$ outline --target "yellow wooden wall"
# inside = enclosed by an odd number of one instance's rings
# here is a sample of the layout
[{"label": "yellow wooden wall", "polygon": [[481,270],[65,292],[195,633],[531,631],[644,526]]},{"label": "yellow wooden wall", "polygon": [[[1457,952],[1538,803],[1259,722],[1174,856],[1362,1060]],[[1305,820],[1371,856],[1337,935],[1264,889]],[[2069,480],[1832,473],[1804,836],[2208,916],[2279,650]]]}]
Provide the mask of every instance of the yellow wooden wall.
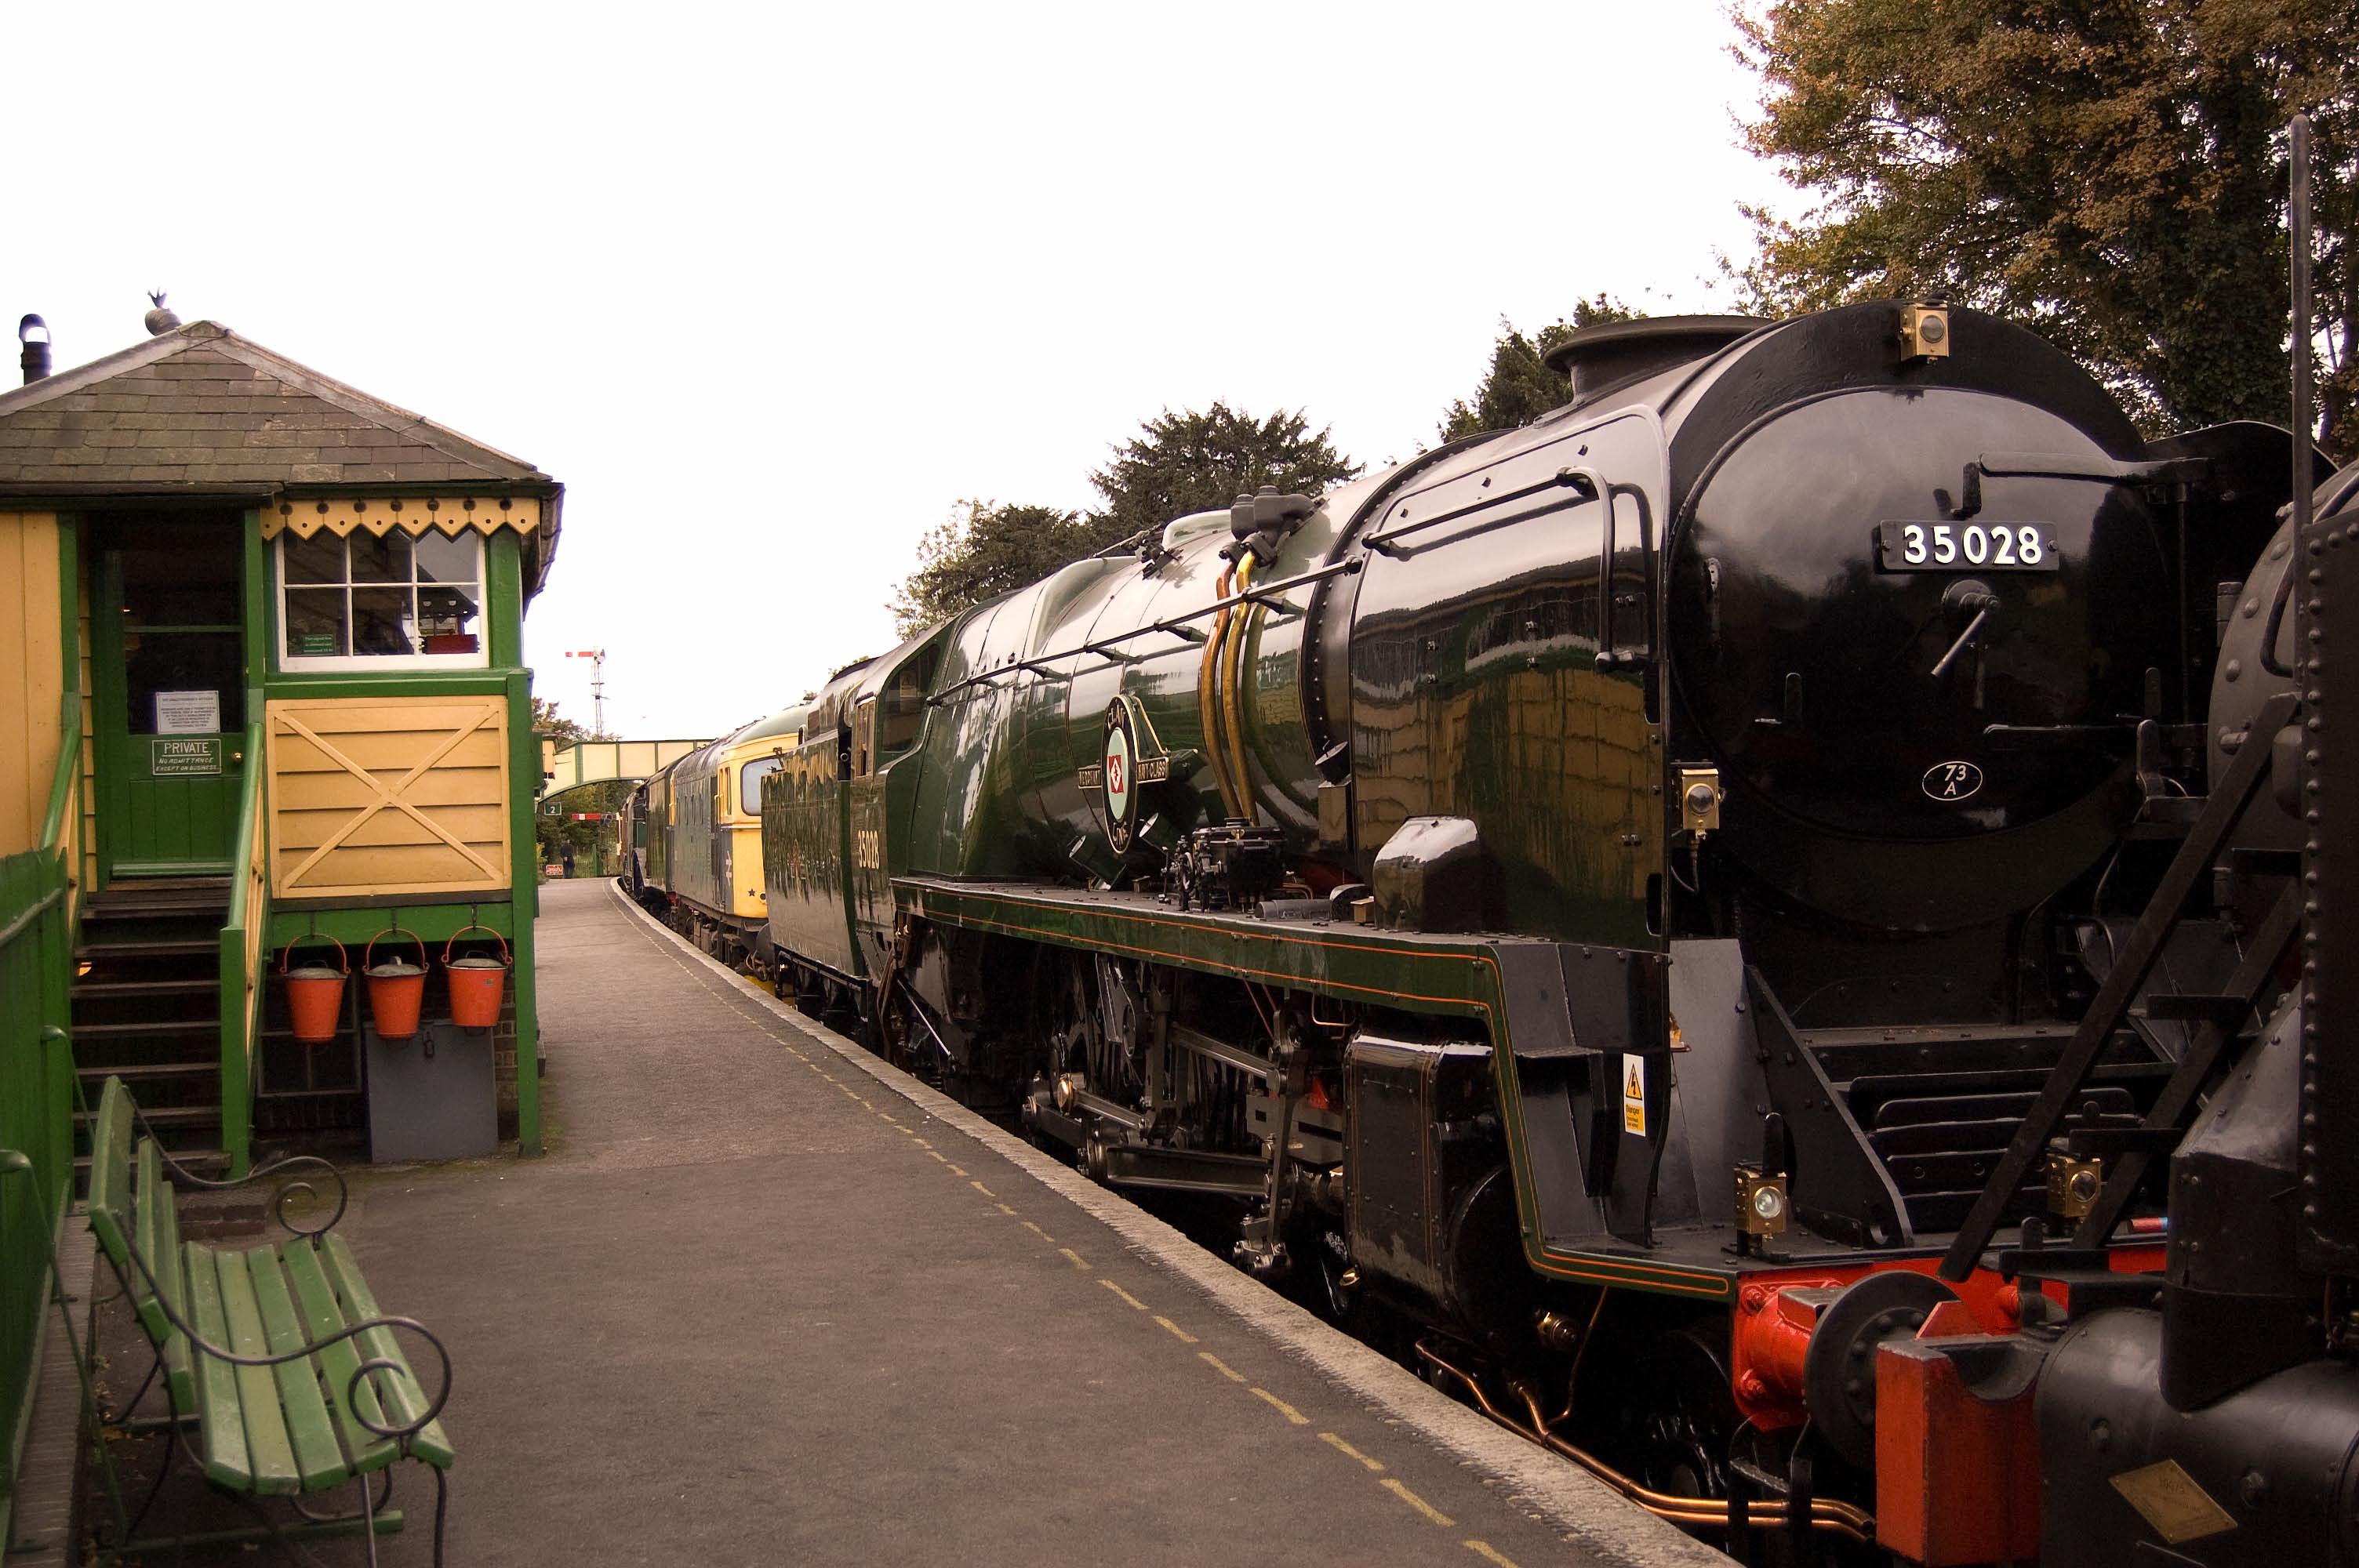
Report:
[{"label": "yellow wooden wall", "polygon": [[274,698],[265,707],[273,899],[473,894],[504,891],[511,885],[506,699],[495,696]]},{"label": "yellow wooden wall", "polygon": [[63,732],[64,666],[59,543],[55,516],[49,513],[0,512],[0,856],[36,848],[49,800]]}]

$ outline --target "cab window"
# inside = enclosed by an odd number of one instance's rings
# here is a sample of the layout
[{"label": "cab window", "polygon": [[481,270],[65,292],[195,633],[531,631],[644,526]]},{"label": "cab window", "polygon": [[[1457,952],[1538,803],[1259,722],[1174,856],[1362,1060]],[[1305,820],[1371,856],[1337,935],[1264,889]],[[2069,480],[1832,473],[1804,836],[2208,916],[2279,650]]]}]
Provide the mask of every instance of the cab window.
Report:
[{"label": "cab window", "polygon": [[773,755],[756,759],[743,765],[739,771],[738,795],[740,810],[747,815],[759,814],[763,798],[762,780],[780,770],[783,760],[781,756]]},{"label": "cab window", "polygon": [[882,728],[876,745],[876,761],[881,765],[911,750],[919,741],[925,713],[927,697],[941,646],[938,642],[914,654],[897,670],[885,692]]},{"label": "cab window", "polygon": [[852,777],[867,777],[872,771],[876,699],[872,697],[860,699],[855,706],[852,726],[853,752],[851,773]]}]

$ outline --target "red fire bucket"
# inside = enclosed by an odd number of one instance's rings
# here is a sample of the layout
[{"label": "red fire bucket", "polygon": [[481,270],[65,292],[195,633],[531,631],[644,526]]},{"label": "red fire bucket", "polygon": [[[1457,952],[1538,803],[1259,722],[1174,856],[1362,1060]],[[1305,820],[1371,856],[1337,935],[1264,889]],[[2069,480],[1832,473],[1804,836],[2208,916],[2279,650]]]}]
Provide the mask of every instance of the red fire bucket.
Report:
[{"label": "red fire bucket", "polygon": [[[373,1023],[379,1037],[386,1040],[406,1040],[418,1034],[425,981],[427,955],[421,939],[405,928],[392,926],[372,938],[365,952],[364,974],[366,980]],[[408,935],[418,947],[418,962],[414,964],[395,957],[379,964],[373,959],[375,942],[396,935]]]},{"label": "red fire bucket", "polygon": [[[497,1023],[511,960],[506,941],[489,928],[478,925],[461,928],[446,944],[444,961],[453,1022],[463,1029],[490,1029]],[[458,935],[480,929],[500,944],[500,957],[472,956],[454,958],[451,955]]]},{"label": "red fire bucket", "polygon": [[[343,994],[349,970],[346,951],[332,937],[315,935],[297,938],[281,951],[281,973],[295,1039],[307,1044],[324,1044],[338,1036]],[[321,962],[309,962],[301,968],[290,968],[292,954],[298,946],[312,941],[327,943],[337,950],[338,963],[332,969]]]}]

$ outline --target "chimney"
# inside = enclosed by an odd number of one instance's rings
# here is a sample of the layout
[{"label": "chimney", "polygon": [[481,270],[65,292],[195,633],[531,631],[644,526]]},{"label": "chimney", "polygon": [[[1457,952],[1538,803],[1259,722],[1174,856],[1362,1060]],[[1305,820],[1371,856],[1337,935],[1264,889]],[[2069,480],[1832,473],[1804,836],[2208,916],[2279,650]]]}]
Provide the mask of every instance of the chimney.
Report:
[{"label": "chimney", "polygon": [[22,350],[20,359],[24,384],[29,384],[49,375],[51,370],[51,352],[49,330],[40,315],[29,313],[21,318],[18,333]]}]

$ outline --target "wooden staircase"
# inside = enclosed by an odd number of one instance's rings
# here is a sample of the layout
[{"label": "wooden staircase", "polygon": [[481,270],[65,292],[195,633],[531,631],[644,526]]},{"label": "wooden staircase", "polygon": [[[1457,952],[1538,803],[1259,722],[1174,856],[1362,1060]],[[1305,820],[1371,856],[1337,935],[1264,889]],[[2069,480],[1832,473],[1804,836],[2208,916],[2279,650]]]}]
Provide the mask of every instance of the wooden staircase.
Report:
[{"label": "wooden staircase", "polygon": [[223,1144],[220,1086],[219,933],[227,917],[231,882],[224,877],[121,881],[84,900],[71,1000],[73,1044],[83,1102],[94,1107],[106,1076],[121,1076],[131,1088],[162,1144],[183,1164],[209,1174],[228,1165]]}]

